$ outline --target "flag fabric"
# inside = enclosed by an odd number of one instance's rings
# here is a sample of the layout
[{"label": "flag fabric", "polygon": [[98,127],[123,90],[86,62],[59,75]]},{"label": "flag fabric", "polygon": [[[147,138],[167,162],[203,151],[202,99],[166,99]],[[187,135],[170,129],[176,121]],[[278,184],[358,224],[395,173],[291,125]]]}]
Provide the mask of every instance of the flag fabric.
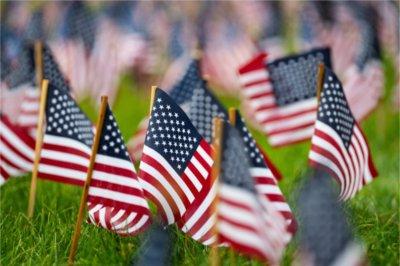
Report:
[{"label": "flag fabric", "polygon": [[250,172],[250,166],[242,138],[237,130],[225,122],[223,129],[223,137],[221,141],[221,168],[218,192],[216,230],[218,233],[218,241],[223,244],[227,244],[236,250],[249,256],[268,261],[273,265],[278,265],[284,249],[288,233],[286,231],[286,224],[284,219],[266,197],[262,200],[256,189],[253,179]]},{"label": "flag fabric", "polygon": [[329,48],[313,49],[308,52],[292,56],[282,58],[266,64],[265,62],[266,54],[262,53],[254,58],[247,64],[239,69],[240,80],[242,85],[242,94],[257,122],[260,126],[263,132],[267,134],[269,142],[272,146],[277,147],[291,144],[309,139],[312,135],[316,114],[317,102],[316,95],[318,64],[323,63],[328,66],[330,66]]},{"label": "flag fabric", "polygon": [[[198,87],[203,81],[201,77],[200,68],[200,62],[194,58],[189,64],[186,71],[179,82],[170,90],[169,94],[172,99],[184,110],[188,110],[188,104],[191,100],[194,88]],[[129,142],[128,145],[131,156],[137,160],[140,160],[141,154],[143,148],[148,122],[149,117],[145,117],[140,123],[137,130]]]},{"label": "flag fabric", "polygon": [[35,41],[36,40],[42,40],[45,38],[45,34],[43,26],[44,21],[43,20],[43,10],[38,10],[32,13],[31,17],[24,34],[24,38],[26,39]]},{"label": "flag fabric", "polygon": [[40,161],[38,177],[53,181],[82,186],[86,178],[93,138],[93,130],[91,122],[78,106],[66,90],[58,88],[50,82],[49,84],[45,110],[46,118],[46,125]]},{"label": "flag fabric", "polygon": [[36,131],[38,122],[39,109],[40,97],[40,91],[34,87],[27,86],[29,87],[24,89],[24,96],[20,105],[20,110],[19,114],[17,118],[17,124],[24,129],[33,137],[36,135]]},{"label": "flag fabric", "polygon": [[0,185],[4,184],[11,176],[19,176],[31,171],[33,166],[35,143],[34,139],[22,128],[12,123],[5,114],[0,113],[0,153]]},{"label": "flag fabric", "polygon": [[299,255],[295,260],[295,265],[347,265],[351,266],[362,265],[367,265],[365,251],[361,245],[353,236],[342,205],[337,200],[337,193],[332,189],[330,180],[326,173],[318,171],[314,177],[307,181],[306,185],[301,189],[298,201],[300,223],[300,250]]},{"label": "flag fabric", "polygon": [[297,228],[297,225],[292,212],[286,201],[284,196],[278,185],[277,178],[269,165],[273,164],[265,159],[266,155],[261,152],[256,142],[253,138],[251,133],[245,124],[238,111],[236,111],[236,122],[235,126],[243,140],[245,147],[244,149],[248,157],[250,174],[254,181],[257,192],[266,197],[274,207],[285,219],[287,223],[289,232],[294,234]]},{"label": "flag fabric", "polygon": [[311,166],[323,169],[335,178],[340,185],[340,198],[344,200],[352,198],[363,186],[369,183],[378,175],[373,163],[367,141],[352,113],[347,102],[341,83],[332,71],[326,68],[323,83],[323,88],[321,94],[314,134],[311,140],[312,144],[309,156],[309,162]]},{"label": "flag fabric", "polygon": [[204,138],[200,135],[184,112],[164,91],[157,89],[155,95],[139,169],[139,179],[145,191],[145,196],[156,204],[164,220],[169,224],[176,222],[186,211],[200,194],[205,190],[209,190],[208,181],[213,161],[211,157],[211,147]]},{"label": "flag fabric", "polygon": [[134,235],[146,229],[151,221],[149,208],[143,194],[143,190],[139,182],[132,162],[127,151],[115,118],[112,113],[111,109],[107,106],[99,143],[99,147],[95,157],[95,161],[92,178],[88,193],[88,209],[90,222],[121,235]]}]

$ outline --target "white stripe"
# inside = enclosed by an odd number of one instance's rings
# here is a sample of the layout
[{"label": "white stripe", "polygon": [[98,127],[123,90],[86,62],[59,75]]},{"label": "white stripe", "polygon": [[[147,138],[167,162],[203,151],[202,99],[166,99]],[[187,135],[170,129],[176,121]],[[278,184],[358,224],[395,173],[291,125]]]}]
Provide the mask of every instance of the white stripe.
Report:
[{"label": "white stripe", "polygon": [[263,93],[272,92],[272,87],[270,82],[264,82],[262,83],[261,83],[249,86],[242,90],[241,91],[243,95],[249,98],[255,95],[257,95]]},{"label": "white stripe", "polygon": [[41,164],[43,163],[39,164],[39,173],[43,173],[52,175],[54,176],[55,175],[63,177],[70,179],[84,181],[86,180],[87,175],[86,171],[84,172],[79,171],[66,168],[43,164]]},{"label": "white stripe", "polygon": [[20,152],[28,158],[32,160],[33,160],[34,155],[34,151],[28,146],[27,146],[25,142],[21,141],[21,140],[18,136],[14,134],[14,132],[9,129],[3,122],[0,122],[0,133],[7,141],[11,145],[15,147]]},{"label": "white stripe", "polygon": [[121,202],[133,205],[136,205],[148,208],[147,204],[144,198],[133,195],[128,194],[115,191],[107,189],[95,187],[90,187],[89,190],[89,194],[90,196],[99,197],[105,198]]},{"label": "white stripe", "polygon": [[353,133],[355,134],[361,145],[361,147],[364,153],[364,164],[361,166],[359,166],[364,168],[364,176],[366,180],[366,183],[368,183],[372,181],[372,175],[369,168],[368,159],[370,155],[365,141],[363,136],[359,130],[358,126],[356,125],[354,125]]},{"label": "white stripe", "polygon": [[[39,105],[38,101],[30,102],[24,101],[21,105],[21,110],[28,112],[37,111],[39,110]],[[34,99],[37,100],[39,99]]]},{"label": "white stripe", "polygon": [[32,169],[33,163],[26,160],[17,154],[14,153],[6,144],[1,141],[0,144],[0,148],[2,157],[6,158],[15,165],[22,169],[26,171],[31,171]]},{"label": "white stripe", "polygon": [[112,224],[119,220],[125,213],[126,211],[121,209],[121,210],[118,211],[117,214],[115,214],[112,218],[111,216],[110,223]]},{"label": "white stripe", "polygon": [[0,174],[0,186],[4,184],[6,180],[4,176]]},{"label": "white stripe", "polygon": [[140,183],[141,183],[144,190],[150,194],[154,196],[153,197],[157,199],[161,205],[167,217],[168,224],[171,224],[175,222],[174,216],[172,210],[167,201],[161,193],[152,185],[146,181],[142,179],[139,178]]},{"label": "white stripe", "polygon": [[300,130],[284,132],[279,134],[275,135],[269,137],[269,141],[272,146],[285,144],[285,143],[289,142],[293,142],[311,138],[312,135],[314,131],[314,125],[310,126]]},{"label": "white stripe", "polygon": [[106,219],[105,221],[106,208],[101,208],[99,211],[99,217],[100,223],[103,228],[107,228]]},{"label": "white stripe", "polygon": [[257,109],[263,106],[268,106],[274,104],[275,104],[275,99],[273,95],[263,97],[254,99],[251,100],[251,104],[254,109]]},{"label": "white stripe", "polygon": [[197,210],[196,211],[186,222],[182,228],[183,233],[184,232],[188,232],[203,215],[205,212],[210,206],[215,198],[217,190],[217,182],[214,182],[214,183],[211,188],[207,195],[201,203]]},{"label": "white stripe", "polygon": [[186,175],[191,181],[197,190],[197,192],[198,190],[199,192],[202,187],[202,185],[197,178],[189,168],[190,167],[187,167],[184,172],[185,175],[186,173]]},{"label": "white stripe", "polygon": [[256,119],[260,121],[264,121],[266,119],[273,117],[282,116],[286,116],[294,114],[314,108],[316,109],[318,104],[316,97],[305,100],[303,100],[299,102],[290,104],[276,108],[256,113]]},{"label": "white stripe", "polygon": [[38,120],[38,116],[36,115],[25,115],[25,114],[18,117],[18,123],[21,125],[36,125]]},{"label": "white stripe", "polygon": [[133,163],[130,161],[125,160],[100,154],[96,154],[96,163],[104,164],[105,165],[109,165],[127,170],[132,171],[135,173],[136,173]]},{"label": "white stripe", "polygon": [[[251,210],[247,210],[224,202],[221,200],[218,204],[218,213],[219,217],[225,217],[230,220],[232,220],[237,223],[243,225],[253,228],[254,228],[255,231],[260,225],[258,220],[253,218],[255,218],[252,210],[257,208],[256,206],[248,206]],[[225,198],[224,197],[222,193],[221,195],[221,199]],[[239,202],[237,203],[243,204],[243,202]]]},{"label": "white stripe", "polygon": [[96,204],[94,207],[89,210],[90,213],[94,215],[94,213],[101,209],[103,206],[102,204]]},{"label": "white stripe", "polygon": [[216,219],[216,215],[214,214],[209,217],[209,218],[201,227],[192,237],[193,239],[198,240],[201,238],[208,232],[212,229],[215,223]]},{"label": "white stripe", "polygon": [[249,169],[250,171],[251,176],[256,177],[266,177],[274,179],[276,182],[276,179],[273,174],[269,168],[261,167],[252,167]]},{"label": "white stripe", "polygon": [[144,146],[143,150],[143,154],[145,154],[151,157],[157,161],[167,170],[170,175],[175,181],[183,191],[189,200],[189,202],[193,202],[194,198],[194,196],[190,190],[182,179],[174,170],[166,160],[156,151],[147,146]]},{"label": "white stripe", "polygon": [[306,113],[299,114],[293,117],[284,118],[274,121],[269,121],[264,124],[264,128],[267,132],[283,130],[294,127],[302,126],[306,124],[313,123],[315,122],[316,118],[316,110],[311,110],[310,112]]},{"label": "white stripe", "polygon": [[252,206],[256,204],[255,202],[256,200],[254,196],[251,192],[244,191],[243,189],[236,187],[228,185],[220,185],[219,189],[219,193],[225,198],[232,201],[244,203]]},{"label": "white stripe", "polygon": [[291,210],[288,204],[285,202],[271,201],[271,203],[277,211],[281,212],[285,211],[286,212],[291,212]]},{"label": "white stripe", "polygon": [[196,151],[196,153],[197,151],[200,155],[206,162],[209,166],[212,166],[213,162],[213,160],[210,156],[201,146],[202,145],[199,145]]},{"label": "white stripe", "polygon": [[127,187],[134,188],[140,190],[142,190],[139,181],[135,179],[135,178],[118,175],[107,172],[96,170],[95,171],[94,169],[92,178],[93,180],[104,181],[110,183]]},{"label": "white stripe", "polygon": [[58,151],[46,149],[42,149],[41,153],[41,157],[59,161],[62,162],[70,163],[86,167],[89,165],[89,159],[81,156],[62,151]]},{"label": "white stripe", "polygon": [[245,85],[248,84],[258,81],[268,79],[269,77],[268,71],[265,69],[258,69],[260,70],[255,70],[250,72],[246,72],[246,73],[239,76],[239,81],[243,86],[247,86]]},{"label": "white stripe", "polygon": [[141,219],[133,226],[129,227],[128,232],[129,233],[133,232],[140,229],[147,221],[149,218],[149,216],[145,215],[143,215]]},{"label": "white stripe", "polygon": [[[354,161],[355,171],[356,171],[355,174],[354,178],[351,179],[351,185],[350,192],[349,192],[351,197],[358,191],[360,186],[363,186],[359,184],[362,183],[362,178],[363,178],[360,171],[360,167],[359,162],[356,156],[355,151],[353,145],[355,144],[350,144],[349,149],[348,148],[351,159]],[[354,140],[354,134],[353,134],[351,142],[355,141]]]},{"label": "white stripe", "polygon": [[202,242],[204,243],[201,244],[208,246],[214,243],[215,243],[216,239],[216,236],[213,236],[208,239]]},{"label": "white stripe", "polygon": [[262,184],[257,184],[256,187],[258,192],[262,194],[271,194],[282,195],[282,193],[278,187],[276,186],[278,185]]},{"label": "white stripe", "polygon": [[190,161],[200,173],[203,177],[204,179],[208,177],[208,172],[195,157],[196,156],[192,156],[191,160]]},{"label": "white stripe", "polygon": [[0,166],[5,169],[6,172],[11,176],[18,176],[24,174],[24,172],[20,171],[21,170],[15,168],[11,166],[5,162],[4,161],[0,161]]},{"label": "white stripe", "polygon": [[125,231],[127,226],[133,221],[138,214],[135,212],[131,212],[126,219],[122,221],[116,225],[113,225],[112,229],[115,230]]},{"label": "white stripe", "polygon": [[53,144],[56,145],[69,147],[83,152],[89,155],[90,157],[91,153],[91,148],[90,148],[81,142],[70,138],[64,137],[55,136],[47,134],[45,134],[43,141],[43,143]]}]

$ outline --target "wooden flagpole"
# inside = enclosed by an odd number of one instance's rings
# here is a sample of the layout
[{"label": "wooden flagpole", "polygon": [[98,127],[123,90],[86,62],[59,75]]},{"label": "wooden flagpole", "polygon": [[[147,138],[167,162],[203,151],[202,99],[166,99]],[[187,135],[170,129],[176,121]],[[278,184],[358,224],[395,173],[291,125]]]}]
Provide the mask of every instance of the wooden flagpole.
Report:
[{"label": "wooden flagpole", "polygon": [[94,138],[90,160],[88,168],[87,177],[83,188],[81,200],[76,222],[75,229],[71,242],[70,251],[68,261],[68,265],[73,265],[76,252],[80,235],[82,222],[84,217],[84,213],[86,209],[86,205],[89,187],[91,182],[96,155],[97,153],[103,126],[105,116],[106,108],[108,104],[108,96],[101,96],[101,103],[97,122],[96,131]]},{"label": "wooden flagpole", "polygon": [[37,40],[34,44],[34,53],[35,67],[36,81],[36,85],[39,87],[41,84],[43,77],[43,45],[41,41]]},{"label": "wooden flagpole", "polygon": [[[212,182],[217,182],[220,174],[221,164],[221,156],[222,158],[221,151],[222,146],[223,124],[223,119],[215,117],[213,121],[214,127],[213,142],[212,147],[213,145],[213,159],[214,161],[212,169],[211,178]],[[216,237],[216,243],[212,246],[210,256],[210,264],[213,266],[219,266],[218,247],[218,227],[217,225],[218,221],[217,208],[219,199],[218,184],[216,184],[217,189],[216,196],[212,204],[212,211],[215,215],[215,222],[213,228],[213,233]]]},{"label": "wooden flagpole", "polygon": [[32,218],[33,216],[36,197],[38,171],[43,139],[43,129],[45,110],[47,96],[48,86],[48,80],[43,80],[41,83],[41,87],[40,100],[38,120],[36,134],[35,148],[34,161],[32,172],[31,183],[29,195],[28,209],[27,212],[28,218]]},{"label": "wooden flagpole", "polygon": [[157,86],[151,86],[150,102],[149,113],[150,116],[152,109],[155,96],[155,91],[156,93]]},{"label": "wooden flagpole", "polygon": [[230,107],[228,111],[229,113],[228,112],[229,117],[229,121],[230,123],[233,127],[236,126],[236,120],[237,118],[236,113],[237,109],[233,107]]},{"label": "wooden flagpole", "polygon": [[321,93],[322,91],[324,76],[325,67],[323,63],[321,63],[318,65],[317,82],[317,99],[319,103]]}]

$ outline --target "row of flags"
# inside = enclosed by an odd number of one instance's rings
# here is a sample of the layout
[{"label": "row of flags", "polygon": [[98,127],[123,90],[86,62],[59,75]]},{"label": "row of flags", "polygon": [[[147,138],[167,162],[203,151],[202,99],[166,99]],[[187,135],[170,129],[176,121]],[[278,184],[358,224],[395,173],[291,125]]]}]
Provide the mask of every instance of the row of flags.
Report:
[{"label": "row of flags", "polygon": [[[49,180],[83,187],[88,171],[93,171],[88,191],[87,203],[89,222],[121,235],[135,235],[147,229],[152,221],[152,216],[147,199],[156,205],[162,221],[165,225],[175,224],[186,234],[204,245],[227,245],[247,255],[276,264],[280,261],[284,248],[297,230],[297,222],[278,185],[280,174],[256,143],[239,112],[228,112],[208,88],[208,84],[200,75],[199,60],[195,59],[190,63],[187,72],[172,90],[166,92],[160,89],[155,90],[150,114],[144,134],[144,144],[137,173],[110,107],[106,106],[102,127],[96,129],[75,101],[59,72],[47,72],[45,67],[54,63],[48,49],[44,46],[43,76],[50,79],[45,107],[46,123],[38,168],[38,177]],[[277,106],[291,104],[295,101],[307,101],[311,96],[315,102],[313,123],[312,145],[309,157],[310,165],[318,169],[323,169],[337,180],[340,186],[340,199],[347,200],[376,176],[367,142],[350,109],[341,82],[326,64],[323,73],[317,71],[319,63],[323,62],[326,48],[264,66],[272,73],[269,77],[263,69],[252,76],[262,75],[261,88],[267,88],[277,100]],[[33,137],[18,124],[10,122],[6,114],[2,114],[1,146],[7,148],[1,153],[3,182],[10,177],[32,170],[34,148]],[[98,149],[92,153],[95,130],[99,135]],[[89,161],[95,155],[93,170],[88,169]],[[217,124],[220,129],[220,140],[215,133]],[[216,161],[220,162],[219,170],[215,170]],[[321,79],[321,92],[316,90]],[[264,83],[275,77],[275,82]],[[272,86],[284,88],[270,90]]]}]

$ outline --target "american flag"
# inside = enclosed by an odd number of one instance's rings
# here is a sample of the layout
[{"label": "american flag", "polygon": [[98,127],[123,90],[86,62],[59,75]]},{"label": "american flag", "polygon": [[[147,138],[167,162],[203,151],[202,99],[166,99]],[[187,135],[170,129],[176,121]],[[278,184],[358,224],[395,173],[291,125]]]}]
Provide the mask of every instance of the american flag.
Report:
[{"label": "american flag", "polygon": [[30,40],[44,40],[45,36],[43,16],[43,10],[40,9],[35,11],[31,14],[31,17],[24,34],[24,38]]},{"label": "american flag", "polygon": [[340,185],[340,198],[344,200],[352,198],[363,186],[370,182],[377,176],[377,172],[372,161],[368,144],[348,105],[341,83],[332,71],[326,68],[324,75],[323,86],[321,94],[314,134],[311,139],[312,144],[309,156],[309,162],[313,167],[324,169],[336,179]]},{"label": "american flag", "polygon": [[97,225],[122,235],[134,235],[146,229],[151,222],[150,215],[150,211],[147,202],[144,197],[142,188],[137,177],[133,164],[130,158],[115,119],[109,106],[107,106],[98,149],[96,154],[93,174],[88,193],[88,209],[90,221]]},{"label": "american flag", "polygon": [[268,135],[270,144],[275,147],[287,145],[309,139],[312,135],[316,114],[317,102],[316,95],[318,64],[322,62],[330,66],[329,48],[322,48],[320,49],[315,49],[305,53],[279,59],[267,64],[265,62],[266,54],[262,53],[254,58],[247,64],[239,69],[240,79],[243,88],[242,94],[257,122],[262,127],[262,131]]},{"label": "american flag", "polygon": [[27,86],[29,87],[24,88],[24,96],[20,105],[20,111],[17,120],[17,124],[21,127],[28,131],[31,136],[36,136],[36,130],[38,122],[39,107],[40,97],[40,91],[34,87]]},{"label": "american flag", "polygon": [[257,192],[253,179],[250,172],[251,168],[242,138],[237,130],[225,122],[223,129],[223,135],[221,151],[221,169],[218,193],[216,230],[218,234],[218,241],[223,244],[227,244],[234,249],[247,255],[268,261],[273,265],[278,264],[282,255],[285,245],[287,234],[285,220],[266,197],[262,201],[260,196]]},{"label": "american flag", "polygon": [[22,128],[12,123],[5,114],[0,113],[0,153],[0,185],[1,185],[12,176],[19,176],[31,171],[32,170],[34,154],[35,142],[33,138]]},{"label": "american flag", "polygon": [[378,15],[371,7],[367,7],[356,5],[352,8],[359,19],[357,20],[360,30],[361,39],[357,48],[358,53],[352,66],[346,71],[344,81],[344,91],[353,114],[357,121],[360,121],[373,111],[382,95],[384,87],[384,75],[381,60],[381,52],[377,29],[378,29],[378,25],[377,20],[371,19]]},{"label": "american flag", "polygon": [[[187,110],[188,108],[188,104],[191,100],[194,88],[198,87],[203,81],[200,75],[200,62],[194,58],[189,64],[186,71],[179,82],[173,87],[169,93],[170,96],[182,109]],[[137,160],[140,160],[141,155],[144,143],[148,122],[149,117],[145,117],[140,123],[137,130],[129,142],[128,145],[131,156]]]},{"label": "american flag", "polygon": [[156,204],[164,219],[169,225],[177,221],[185,214],[187,210],[203,192],[209,190],[209,175],[213,161],[211,157],[211,147],[204,138],[200,135],[184,112],[166,93],[159,89],[156,91],[142,156],[140,164],[139,178],[147,197]]},{"label": "american flag", "polygon": [[337,200],[337,194],[332,187],[328,176],[324,172],[317,171],[315,176],[309,180],[301,190],[298,202],[300,223],[300,252],[296,253],[299,255],[295,260],[298,265],[347,265],[352,266],[363,265],[367,265],[365,253],[362,246],[353,236],[342,205]]},{"label": "american flag", "polygon": [[41,178],[64,183],[83,186],[85,180],[91,152],[91,147],[93,139],[92,123],[81,110],[66,90],[57,87],[50,82],[49,84],[45,110],[46,118],[46,126],[41,153],[38,176]]},{"label": "american flag", "polygon": [[249,169],[251,176],[254,180],[255,186],[257,191],[268,199],[278,212],[280,212],[286,220],[288,227],[288,231],[294,234],[297,228],[297,225],[291,210],[285,199],[285,198],[278,185],[277,177],[276,177],[271,169],[271,162],[266,160],[263,153],[262,153],[248,128],[246,126],[238,111],[236,111],[236,121],[235,126],[243,140],[245,146],[244,150],[248,156],[250,167]]}]

